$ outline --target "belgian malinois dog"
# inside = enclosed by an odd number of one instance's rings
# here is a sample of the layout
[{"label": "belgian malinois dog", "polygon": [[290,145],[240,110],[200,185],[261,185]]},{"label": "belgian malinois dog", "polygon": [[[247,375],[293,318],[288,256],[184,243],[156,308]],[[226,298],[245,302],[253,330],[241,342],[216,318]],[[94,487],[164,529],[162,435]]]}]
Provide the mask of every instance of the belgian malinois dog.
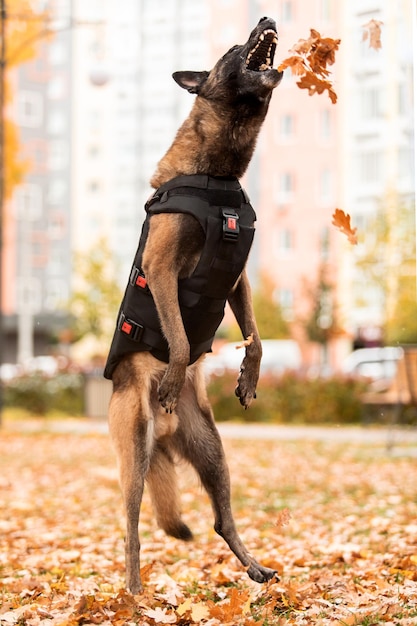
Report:
[{"label": "belgian malinois dog", "polygon": [[[224,313],[224,300],[228,301],[245,338],[252,337],[246,346],[235,393],[246,409],[255,397],[262,350],[252,306],[250,288],[243,264],[236,277],[233,273],[242,261],[235,262],[233,255],[253,227],[254,213],[238,180],[245,172],[252,156],[258,134],[267,112],[273,89],[279,84],[283,74],[272,67],[277,41],[276,22],[262,17],[245,44],[232,47],[209,72],[180,71],[172,76],[179,85],[197,96],[191,111],[153,175],[151,185],[158,191],[148,203],[150,214],[142,235],[141,268],[134,264],[128,288],[146,291],[145,313],[154,305],[157,315],[157,327],[151,321],[139,322],[141,311],[134,308],[128,313],[121,308],[105,374],[114,381],[109,410],[109,429],[117,454],[127,522],[125,549],[127,588],[134,594],[141,592],[138,525],[145,479],[149,488],[157,522],[168,534],[189,541],[193,534],[182,520],[175,471],[175,458],[183,458],[194,467],[210,497],[215,517],[215,531],[223,537],[253,580],[261,583],[270,580],[276,572],[257,563],[249,554],[238,535],[231,510],[229,474],[222,445],[207,396],[202,362],[211,345],[212,337]],[[190,280],[197,284],[199,263],[208,268],[205,251],[207,247],[202,207],[212,204],[209,224],[223,223],[221,247],[214,253],[210,268],[217,266],[217,273],[210,283],[211,294],[205,295],[195,314],[190,303],[182,304],[182,299],[197,297],[190,288],[184,297],[182,289]],[[216,296],[216,286],[230,269],[227,296]],[[207,318],[212,326],[207,338],[199,321]],[[119,338],[131,343],[114,357]],[[187,195],[187,208],[182,211],[177,193]],[[236,205],[236,196],[244,209],[241,215]],[[181,191],[169,189],[173,179]],[[199,206],[199,217],[192,213],[194,204]],[[223,209],[227,199],[233,204],[232,209]],[[166,342],[166,354],[160,347]],[[197,196],[207,194],[203,200]]]}]

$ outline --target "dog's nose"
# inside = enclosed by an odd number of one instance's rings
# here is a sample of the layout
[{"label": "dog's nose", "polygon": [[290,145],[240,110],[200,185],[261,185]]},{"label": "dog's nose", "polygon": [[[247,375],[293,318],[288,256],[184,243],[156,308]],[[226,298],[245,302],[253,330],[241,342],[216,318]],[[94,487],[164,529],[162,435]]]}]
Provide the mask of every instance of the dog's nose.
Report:
[{"label": "dog's nose", "polygon": [[269,18],[265,16],[263,17],[259,20],[259,24],[264,21],[269,19]]}]

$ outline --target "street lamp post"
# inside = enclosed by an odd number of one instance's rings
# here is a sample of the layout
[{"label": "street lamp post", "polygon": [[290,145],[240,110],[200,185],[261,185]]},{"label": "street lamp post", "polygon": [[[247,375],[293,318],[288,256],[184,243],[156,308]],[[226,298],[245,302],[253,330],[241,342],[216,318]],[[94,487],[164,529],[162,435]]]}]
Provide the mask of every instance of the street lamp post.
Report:
[{"label": "street lamp post", "polygon": [[[6,1],[0,0],[0,368],[4,361],[4,329],[3,306],[3,224],[4,191],[5,181],[5,159],[4,152],[5,148],[4,133],[5,129],[4,118],[5,94],[5,75],[6,53]],[[4,392],[3,387],[3,381],[0,376],[0,426],[2,421],[2,413]]]}]

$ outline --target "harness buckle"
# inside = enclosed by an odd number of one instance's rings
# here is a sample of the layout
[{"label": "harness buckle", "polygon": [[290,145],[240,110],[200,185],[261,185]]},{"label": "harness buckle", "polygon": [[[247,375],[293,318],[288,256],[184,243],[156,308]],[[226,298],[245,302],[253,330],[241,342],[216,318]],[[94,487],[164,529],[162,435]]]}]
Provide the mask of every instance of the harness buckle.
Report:
[{"label": "harness buckle", "polygon": [[234,210],[227,208],[222,208],[223,222],[223,240],[229,241],[236,242],[238,238],[240,228],[239,225],[239,215]]},{"label": "harness buckle", "polygon": [[118,322],[117,326],[119,331],[127,335],[131,339],[138,342],[141,340],[144,329],[144,327],[136,322],[126,317],[122,311],[121,313]]},{"label": "harness buckle", "polygon": [[149,288],[147,284],[147,280],[142,270],[133,265],[130,276],[129,281],[132,286],[136,286],[142,289],[149,290]]}]

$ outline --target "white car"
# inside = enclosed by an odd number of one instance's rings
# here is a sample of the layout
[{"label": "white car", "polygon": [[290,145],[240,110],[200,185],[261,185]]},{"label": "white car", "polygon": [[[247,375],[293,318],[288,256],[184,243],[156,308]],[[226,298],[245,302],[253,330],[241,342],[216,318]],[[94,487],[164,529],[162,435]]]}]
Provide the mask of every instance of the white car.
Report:
[{"label": "white car", "polygon": [[371,348],[363,348],[353,351],[345,360],[342,365],[342,372],[353,377],[366,378],[372,380],[390,380],[394,377],[397,366],[397,362],[403,354],[402,347],[373,347]]},{"label": "white car", "polygon": [[[302,361],[300,349],[296,341],[290,340],[262,340],[263,355],[261,363],[260,374],[265,374],[280,375],[289,370],[298,370],[301,366]],[[237,348],[242,345],[242,342],[224,344],[216,354],[210,354],[206,355],[205,364],[205,370],[208,376],[215,375],[221,376],[225,371],[234,371],[238,374],[240,366],[245,354],[244,348]]]}]

